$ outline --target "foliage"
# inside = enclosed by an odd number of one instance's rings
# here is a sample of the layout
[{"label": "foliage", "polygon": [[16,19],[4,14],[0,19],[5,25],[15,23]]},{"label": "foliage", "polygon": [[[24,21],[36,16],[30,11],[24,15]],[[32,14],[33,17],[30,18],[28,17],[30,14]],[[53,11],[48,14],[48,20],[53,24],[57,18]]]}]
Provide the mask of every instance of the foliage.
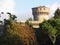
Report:
[{"label": "foliage", "polygon": [[33,19],[31,18],[27,19],[30,21],[33,21]]},{"label": "foliage", "polygon": [[8,12],[6,13],[9,14],[9,20],[15,20],[15,18],[18,18],[16,16]]},{"label": "foliage", "polygon": [[15,18],[17,18],[14,14],[13,16],[13,20],[15,20]]},{"label": "foliage", "polygon": [[5,26],[5,30],[4,34],[0,39],[0,43],[1,41],[0,45],[37,45],[35,34],[33,29],[27,25],[26,26],[22,26],[18,24],[12,19],[11,18],[11,14],[9,20],[4,19],[6,20],[4,20]]},{"label": "foliage", "polygon": [[58,31],[54,28],[56,27],[54,27],[50,24],[48,22],[44,22],[42,25],[43,30],[45,30],[49,33],[53,34],[54,36],[57,32]]},{"label": "foliage", "polygon": [[31,28],[32,26],[31,22],[34,20],[31,18],[30,18],[24,23],[30,26]]},{"label": "foliage", "polygon": [[56,18],[60,17],[60,9],[58,7],[54,14],[55,15],[54,18]]},{"label": "foliage", "polygon": [[46,33],[47,33],[53,44],[54,45],[55,45],[56,39],[56,38],[60,33],[60,9],[59,8],[55,11],[54,15],[55,13],[55,16],[49,20],[48,21],[44,21],[40,26],[40,27],[43,31],[44,29]]}]

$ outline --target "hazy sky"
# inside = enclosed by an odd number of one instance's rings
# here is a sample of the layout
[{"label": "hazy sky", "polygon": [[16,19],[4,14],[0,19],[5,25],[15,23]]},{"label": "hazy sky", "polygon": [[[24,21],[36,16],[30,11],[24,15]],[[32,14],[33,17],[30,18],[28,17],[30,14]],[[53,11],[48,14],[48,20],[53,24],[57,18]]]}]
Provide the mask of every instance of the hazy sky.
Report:
[{"label": "hazy sky", "polygon": [[[0,0],[0,13],[1,11],[6,12],[10,12],[17,15],[18,19],[21,19],[19,20],[23,19],[24,20],[30,18],[28,17],[33,17],[32,14],[32,8],[38,6],[46,6],[50,8],[50,16],[54,14],[51,14],[55,12],[54,11],[58,8],[56,7],[60,7],[60,0]],[[2,17],[3,19],[3,16]],[[5,17],[5,16],[4,15],[4,17]]]}]

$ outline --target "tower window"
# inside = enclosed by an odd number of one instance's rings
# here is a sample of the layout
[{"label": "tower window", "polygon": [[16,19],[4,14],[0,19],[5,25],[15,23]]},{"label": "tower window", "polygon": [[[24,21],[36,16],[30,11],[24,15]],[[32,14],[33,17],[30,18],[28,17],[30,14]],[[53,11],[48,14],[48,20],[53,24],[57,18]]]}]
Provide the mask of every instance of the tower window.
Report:
[{"label": "tower window", "polygon": [[44,9],[45,11],[45,8]]},{"label": "tower window", "polygon": [[42,9],[41,7],[40,10]]}]

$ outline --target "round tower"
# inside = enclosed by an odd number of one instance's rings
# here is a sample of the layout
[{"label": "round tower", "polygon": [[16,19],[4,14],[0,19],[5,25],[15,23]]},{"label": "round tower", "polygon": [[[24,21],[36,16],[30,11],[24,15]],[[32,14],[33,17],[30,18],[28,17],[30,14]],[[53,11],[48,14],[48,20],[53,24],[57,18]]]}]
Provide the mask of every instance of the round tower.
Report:
[{"label": "round tower", "polygon": [[32,12],[34,19],[34,21],[38,21],[43,22],[44,20],[48,20],[48,17],[50,9],[48,7],[42,6],[38,6],[40,7],[36,7],[32,8]]}]

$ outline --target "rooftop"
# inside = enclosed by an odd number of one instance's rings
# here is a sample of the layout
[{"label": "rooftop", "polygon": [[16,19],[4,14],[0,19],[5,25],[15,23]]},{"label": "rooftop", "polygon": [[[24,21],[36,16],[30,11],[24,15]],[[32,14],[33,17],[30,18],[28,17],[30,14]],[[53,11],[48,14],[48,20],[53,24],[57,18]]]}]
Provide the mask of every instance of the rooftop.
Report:
[{"label": "rooftop", "polygon": [[43,6],[36,6],[38,7],[34,7],[31,9],[38,8],[43,8],[43,7],[47,8],[49,7]]}]

